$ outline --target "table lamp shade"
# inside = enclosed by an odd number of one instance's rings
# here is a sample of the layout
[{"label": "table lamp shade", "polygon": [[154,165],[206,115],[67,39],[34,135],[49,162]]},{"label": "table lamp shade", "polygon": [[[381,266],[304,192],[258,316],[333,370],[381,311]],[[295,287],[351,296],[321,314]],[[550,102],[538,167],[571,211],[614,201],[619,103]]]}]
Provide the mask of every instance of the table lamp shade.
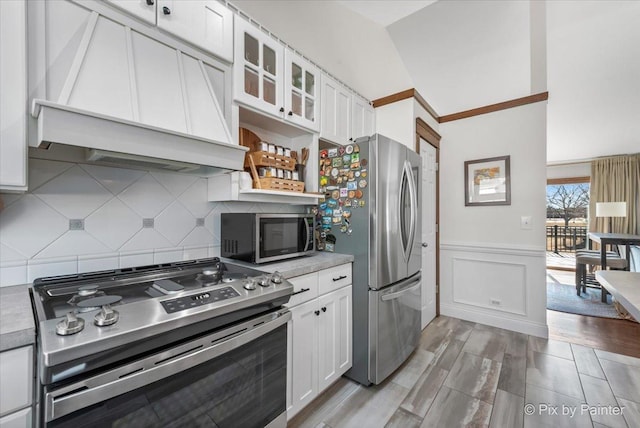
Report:
[{"label": "table lamp shade", "polygon": [[596,217],[626,217],[626,202],[596,202]]}]

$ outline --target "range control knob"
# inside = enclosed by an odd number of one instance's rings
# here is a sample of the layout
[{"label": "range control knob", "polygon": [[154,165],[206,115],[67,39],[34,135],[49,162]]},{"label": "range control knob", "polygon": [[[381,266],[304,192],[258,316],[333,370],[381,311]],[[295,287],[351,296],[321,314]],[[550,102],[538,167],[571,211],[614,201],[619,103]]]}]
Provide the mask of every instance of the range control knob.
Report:
[{"label": "range control knob", "polygon": [[270,283],[269,277],[265,276],[262,276],[257,279],[258,284],[263,287],[267,287],[271,284]]},{"label": "range control knob", "polygon": [[66,314],[66,318],[59,322],[56,326],[56,334],[63,336],[75,334],[83,330],[85,323],[84,319],[76,316],[74,312],[70,312]]},{"label": "range control knob", "polygon": [[275,284],[281,284],[282,282],[282,274],[277,271],[273,273],[271,277],[271,282],[273,282]]},{"label": "range control knob", "polygon": [[252,279],[248,279],[244,281],[243,289],[244,288],[247,290],[255,290],[256,288],[256,286],[255,281],[251,280]]},{"label": "range control knob", "polygon": [[110,305],[102,305],[100,312],[95,315],[94,320],[94,324],[100,327],[108,326],[114,324],[118,321],[119,317],[119,313],[111,308]]}]

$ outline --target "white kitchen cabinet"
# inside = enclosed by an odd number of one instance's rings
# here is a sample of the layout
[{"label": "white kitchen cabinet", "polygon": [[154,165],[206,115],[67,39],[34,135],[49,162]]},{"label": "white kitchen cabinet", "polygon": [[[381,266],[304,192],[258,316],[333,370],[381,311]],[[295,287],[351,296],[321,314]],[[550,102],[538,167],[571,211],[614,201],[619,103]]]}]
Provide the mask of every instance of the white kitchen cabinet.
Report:
[{"label": "white kitchen cabinet", "polygon": [[313,131],[319,131],[319,72],[315,66],[273,38],[267,33],[240,17],[236,17],[235,26],[234,98],[243,105]]},{"label": "white kitchen cabinet", "polygon": [[235,50],[234,73],[234,99],[246,105],[275,116],[281,116],[284,112],[284,73],[283,64],[284,48],[280,43],[245,20],[236,15],[235,24]]},{"label": "white kitchen cabinet", "polygon": [[1,95],[0,100],[0,190],[17,191],[26,191],[27,179],[27,143],[26,139],[27,109],[27,102],[26,35],[26,2],[18,1],[0,1],[0,91]]},{"label": "white kitchen cabinet", "polygon": [[[291,367],[287,384],[289,401],[287,412],[288,418],[293,417],[350,368],[352,364],[352,289],[351,284],[340,283],[334,286],[333,277],[340,277],[347,269],[349,280],[351,276],[351,263],[290,279],[294,286],[294,295],[287,305],[292,313],[291,328],[291,340],[288,357]],[[324,294],[319,290],[333,290]],[[323,286],[328,279],[332,284]]]},{"label": "white kitchen cabinet", "polygon": [[3,428],[32,428],[32,408],[27,408],[10,414],[0,418],[0,426]]},{"label": "white kitchen cabinet", "polygon": [[157,0],[157,23],[158,27],[230,62],[233,62],[233,12],[216,0],[200,0],[196,1],[172,0]]},{"label": "white kitchen cabinet", "polygon": [[321,77],[322,84],[321,93],[321,119],[320,138],[340,144],[348,144],[351,132],[351,93],[345,87],[335,80],[324,74]]},{"label": "white kitchen cabinet", "polygon": [[375,117],[374,110],[368,101],[349,90],[341,84],[327,75],[322,74],[321,102],[322,110],[321,119],[320,138],[342,145],[348,144],[357,138],[364,136],[369,136],[375,133]]},{"label": "white kitchen cabinet", "polygon": [[375,112],[373,106],[368,101],[361,97],[354,94],[352,97],[351,122],[351,130],[352,130],[350,138],[354,140],[361,137],[375,135]]},{"label": "white kitchen cabinet", "polygon": [[319,328],[319,315],[318,299],[313,300],[290,309],[292,316],[292,389],[292,406],[290,410],[292,416],[312,401],[318,395],[318,354],[319,344],[318,340]]},{"label": "white kitchen cabinet", "polygon": [[350,285],[318,298],[318,305],[320,310],[318,328],[318,337],[319,341],[318,350],[318,390],[322,391],[328,387],[352,366],[352,343],[351,339],[352,331],[352,288]]},{"label": "white kitchen cabinet", "polygon": [[319,131],[319,122],[318,118],[319,104],[318,100],[319,88],[319,77],[317,69],[315,66],[290,50],[285,50],[285,93],[284,97],[285,109],[285,119],[299,125],[315,131]]},{"label": "white kitchen cabinet", "polygon": [[102,0],[113,5],[151,25],[156,25],[156,0]]},{"label": "white kitchen cabinet", "polygon": [[10,350],[0,353],[0,416],[5,416],[18,410],[26,408],[30,406],[32,401],[33,381],[33,346],[27,346]]},{"label": "white kitchen cabinet", "polygon": [[161,29],[188,42],[229,62],[233,62],[233,12],[217,0],[104,0],[113,5],[151,25],[156,25]]}]

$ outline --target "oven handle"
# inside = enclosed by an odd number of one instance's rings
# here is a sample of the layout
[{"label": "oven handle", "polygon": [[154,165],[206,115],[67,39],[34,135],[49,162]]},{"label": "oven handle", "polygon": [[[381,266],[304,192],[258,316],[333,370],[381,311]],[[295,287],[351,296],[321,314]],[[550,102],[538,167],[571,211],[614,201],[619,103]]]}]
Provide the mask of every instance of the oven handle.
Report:
[{"label": "oven handle", "polygon": [[[45,422],[49,422],[78,410],[134,390],[203,363],[248,343],[266,334],[287,323],[291,318],[291,313],[287,310],[282,310],[248,321],[222,332],[218,332],[177,347],[172,351],[164,352],[93,377],[45,394],[44,400],[45,408]],[[182,350],[186,347],[187,351]]]}]

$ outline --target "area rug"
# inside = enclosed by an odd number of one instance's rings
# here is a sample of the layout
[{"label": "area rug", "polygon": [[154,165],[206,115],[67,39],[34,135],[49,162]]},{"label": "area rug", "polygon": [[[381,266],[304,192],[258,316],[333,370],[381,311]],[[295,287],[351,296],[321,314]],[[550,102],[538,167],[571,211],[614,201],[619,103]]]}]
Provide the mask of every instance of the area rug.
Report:
[{"label": "area rug", "polygon": [[547,282],[547,309],[557,311],[597,317],[622,319],[611,302],[611,295],[607,296],[608,303],[606,304],[601,302],[601,290],[598,288],[587,287],[586,293],[582,292],[580,296],[577,295],[575,285],[571,285],[552,282]]}]

